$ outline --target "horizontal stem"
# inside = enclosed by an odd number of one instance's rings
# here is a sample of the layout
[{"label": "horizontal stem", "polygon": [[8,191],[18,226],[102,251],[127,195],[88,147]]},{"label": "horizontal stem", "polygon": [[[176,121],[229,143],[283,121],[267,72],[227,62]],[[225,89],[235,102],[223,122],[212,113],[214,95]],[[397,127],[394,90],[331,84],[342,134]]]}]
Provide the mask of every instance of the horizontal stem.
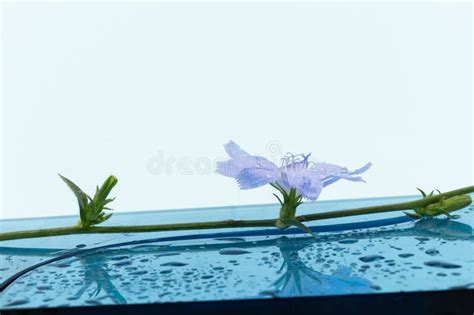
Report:
[{"label": "horizontal stem", "polygon": [[[0,241],[19,239],[66,235],[77,234],[118,233],[137,233],[167,231],[233,228],[252,227],[275,227],[278,219],[268,219],[266,220],[232,220],[201,222],[187,223],[179,223],[152,225],[124,226],[95,226],[86,228],[77,226],[64,227],[0,233]],[[312,221],[335,218],[359,215],[380,213],[392,211],[407,210],[426,206],[440,201],[442,197],[446,198],[474,192],[474,186],[469,186],[419,200],[392,204],[324,212],[299,216],[295,218],[301,222]]]},{"label": "horizontal stem", "polygon": [[462,188],[425,198],[413,201],[393,204],[373,206],[350,209],[333,211],[304,215],[295,218],[302,222],[320,220],[351,216],[371,214],[387,212],[393,211],[408,210],[427,206],[434,203],[439,202],[441,198],[445,198],[472,193],[474,192],[474,186],[468,186],[463,188]]},{"label": "horizontal stem", "polygon": [[66,235],[77,234],[90,234],[113,233],[140,233],[166,231],[187,230],[215,229],[245,227],[274,227],[276,223],[276,220],[224,220],[222,221],[196,222],[190,223],[180,223],[149,225],[125,226],[94,226],[86,228],[77,226],[21,231],[8,232],[4,233],[0,233],[0,241],[19,239]]}]

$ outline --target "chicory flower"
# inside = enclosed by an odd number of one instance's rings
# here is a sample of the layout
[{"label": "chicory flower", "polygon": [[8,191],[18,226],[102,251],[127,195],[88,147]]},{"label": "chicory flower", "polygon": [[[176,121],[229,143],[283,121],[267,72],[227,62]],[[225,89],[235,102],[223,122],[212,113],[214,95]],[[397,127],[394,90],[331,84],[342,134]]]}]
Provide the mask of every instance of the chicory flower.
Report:
[{"label": "chicory flower", "polygon": [[279,218],[275,224],[278,228],[286,228],[290,226],[296,226],[312,234],[311,230],[295,218],[296,209],[302,202],[303,198],[314,202],[319,196],[323,188],[341,179],[353,181],[364,181],[359,175],[371,167],[371,162],[356,170],[350,171],[344,167],[327,163],[317,163],[310,161],[310,154],[294,154],[288,153],[283,159],[280,167],[263,157],[251,155],[243,150],[235,142],[231,141],[224,146],[231,159],[217,164],[216,172],[222,175],[235,178],[241,189],[251,189],[270,184],[282,194],[283,200],[274,193],[281,205]]},{"label": "chicory flower", "polygon": [[341,179],[364,182],[361,176],[357,176],[370,168],[372,164],[368,163],[362,167],[351,172],[345,167],[327,163],[321,162],[316,163],[309,160],[311,154],[294,154],[288,153],[282,160],[282,164],[280,167],[263,157],[251,155],[243,150],[235,142],[231,141],[224,145],[226,151],[231,158],[230,160],[218,163],[216,172],[222,175],[235,178],[239,185],[240,189],[253,189],[264,185],[274,183],[288,193],[293,187],[298,194],[310,201],[315,201],[319,196],[323,188]]}]

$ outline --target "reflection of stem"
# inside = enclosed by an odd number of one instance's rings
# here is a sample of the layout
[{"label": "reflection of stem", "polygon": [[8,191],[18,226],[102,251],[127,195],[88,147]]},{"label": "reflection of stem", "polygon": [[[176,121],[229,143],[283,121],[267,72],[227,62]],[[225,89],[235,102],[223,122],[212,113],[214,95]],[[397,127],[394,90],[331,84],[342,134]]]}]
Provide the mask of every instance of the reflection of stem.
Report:
[{"label": "reflection of stem", "polygon": [[283,275],[274,282],[272,285],[280,290],[286,286],[291,280],[294,280],[299,294],[303,294],[301,279],[301,274],[303,274],[316,283],[320,284],[321,282],[317,276],[317,272],[308,267],[301,259],[299,255],[299,251],[303,249],[310,244],[303,244],[298,248],[294,250],[288,250],[285,245],[285,241],[281,242],[277,242],[281,254],[284,261],[279,271],[286,269]]},{"label": "reflection of stem", "polygon": [[[266,220],[231,220],[189,223],[179,223],[152,225],[128,226],[110,226],[106,227],[96,226],[86,228],[77,226],[46,229],[0,233],[0,241],[18,239],[77,234],[118,233],[136,233],[166,231],[185,230],[218,229],[227,228],[250,227],[275,227],[277,223],[277,219],[270,219]],[[350,209],[311,214],[295,217],[298,221],[303,222],[359,215],[372,214],[393,211],[408,210],[427,206],[438,202],[443,198],[447,198],[466,194],[474,192],[474,186],[469,186],[459,189],[414,201],[391,204]],[[470,204],[470,202],[462,206],[464,207]]]},{"label": "reflection of stem", "polygon": [[292,297],[296,295],[304,295],[313,294],[322,295],[344,293],[364,293],[374,291],[369,281],[363,278],[351,276],[351,268],[339,266],[332,274],[324,274],[307,265],[299,255],[299,251],[305,248],[308,244],[298,244],[291,240],[282,239],[281,242],[276,242],[279,248],[284,262],[282,268],[286,267],[286,272],[273,283],[274,293],[278,296]]},{"label": "reflection of stem", "polygon": [[80,298],[89,287],[95,282],[97,283],[97,288],[94,292],[94,295],[97,296],[103,288],[115,304],[126,304],[127,302],[125,298],[121,294],[113,284],[107,271],[104,265],[105,263],[103,258],[98,260],[97,256],[84,256],[79,258],[85,269],[84,278],[84,284],[82,288],[74,295],[74,298]]}]

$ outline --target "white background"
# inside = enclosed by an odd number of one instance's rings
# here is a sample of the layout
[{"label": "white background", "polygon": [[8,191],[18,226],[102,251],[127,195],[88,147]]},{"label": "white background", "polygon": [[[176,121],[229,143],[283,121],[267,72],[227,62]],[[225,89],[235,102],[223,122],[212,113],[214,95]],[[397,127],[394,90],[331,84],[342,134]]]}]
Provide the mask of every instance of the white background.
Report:
[{"label": "white background", "polygon": [[[367,183],[338,183],[325,190],[320,199],[331,199],[413,194],[415,187],[446,190],[473,184],[471,4],[467,3],[398,3],[319,3],[205,3],[75,3],[7,3],[2,5],[2,218],[75,214],[76,200],[56,175],[60,171],[89,192],[110,173],[119,177],[113,207],[119,211],[196,207],[274,202],[270,187],[240,192],[232,180],[202,168],[212,161],[225,159],[223,144],[232,139],[250,152],[277,159],[287,152],[312,152],[315,159],[355,168],[371,160],[375,166],[365,175]],[[160,170],[160,156],[168,167]]]}]

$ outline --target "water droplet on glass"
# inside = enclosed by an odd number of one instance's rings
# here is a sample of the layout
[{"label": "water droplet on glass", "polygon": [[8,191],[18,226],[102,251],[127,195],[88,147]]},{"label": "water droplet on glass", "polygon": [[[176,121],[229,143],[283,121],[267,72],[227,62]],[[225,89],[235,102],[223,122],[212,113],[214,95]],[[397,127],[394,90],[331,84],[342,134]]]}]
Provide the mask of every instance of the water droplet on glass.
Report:
[{"label": "water droplet on glass", "polygon": [[29,299],[25,298],[22,298],[15,300],[9,303],[5,304],[5,306],[16,306],[23,305],[29,303]]},{"label": "water droplet on glass", "polygon": [[120,262],[116,263],[113,265],[118,267],[131,265],[131,262],[129,261],[122,261]]},{"label": "water droplet on glass", "polygon": [[170,252],[172,253],[168,253],[156,254],[153,256],[158,257],[173,256],[180,255],[180,253]]},{"label": "water droplet on glass", "polygon": [[352,244],[358,242],[358,240],[356,239],[344,239],[340,241],[337,243],[344,244]]},{"label": "water droplet on glass", "polygon": [[131,275],[143,275],[148,273],[148,271],[144,270],[138,270],[140,271],[135,271],[128,273]]},{"label": "water droplet on glass", "polygon": [[446,262],[440,261],[428,261],[423,264],[430,267],[442,268],[446,269],[450,269],[461,268],[461,266],[459,265],[454,264]]},{"label": "water droplet on glass", "polygon": [[385,257],[378,255],[369,255],[367,256],[359,257],[359,261],[360,260],[363,262],[371,262],[381,260],[385,258]]},{"label": "water droplet on glass", "polygon": [[188,265],[187,263],[179,262],[169,262],[161,264],[161,266],[165,266],[180,267]]},{"label": "water droplet on glass", "polygon": [[171,269],[168,269],[160,271],[160,274],[168,274],[172,272],[172,270]]},{"label": "water droplet on glass", "polygon": [[50,286],[45,285],[42,285],[35,287],[39,290],[50,290],[53,288]]},{"label": "water droplet on glass", "polygon": [[123,255],[121,256],[114,256],[109,258],[110,260],[117,261],[123,260],[129,258],[129,256]]},{"label": "water droplet on glass", "polygon": [[217,238],[214,240],[221,241],[238,242],[245,242],[245,239],[243,238],[237,238],[229,237],[227,238]]},{"label": "water droplet on glass", "polygon": [[429,249],[424,252],[429,255],[434,256],[440,253],[439,252],[439,251],[435,249]]},{"label": "water droplet on glass", "polygon": [[427,241],[430,239],[427,237],[416,237],[414,238],[422,242]]},{"label": "water droplet on glass", "polygon": [[239,248],[224,248],[226,249],[221,249],[219,252],[219,254],[224,255],[237,255],[248,254],[252,252]]}]

